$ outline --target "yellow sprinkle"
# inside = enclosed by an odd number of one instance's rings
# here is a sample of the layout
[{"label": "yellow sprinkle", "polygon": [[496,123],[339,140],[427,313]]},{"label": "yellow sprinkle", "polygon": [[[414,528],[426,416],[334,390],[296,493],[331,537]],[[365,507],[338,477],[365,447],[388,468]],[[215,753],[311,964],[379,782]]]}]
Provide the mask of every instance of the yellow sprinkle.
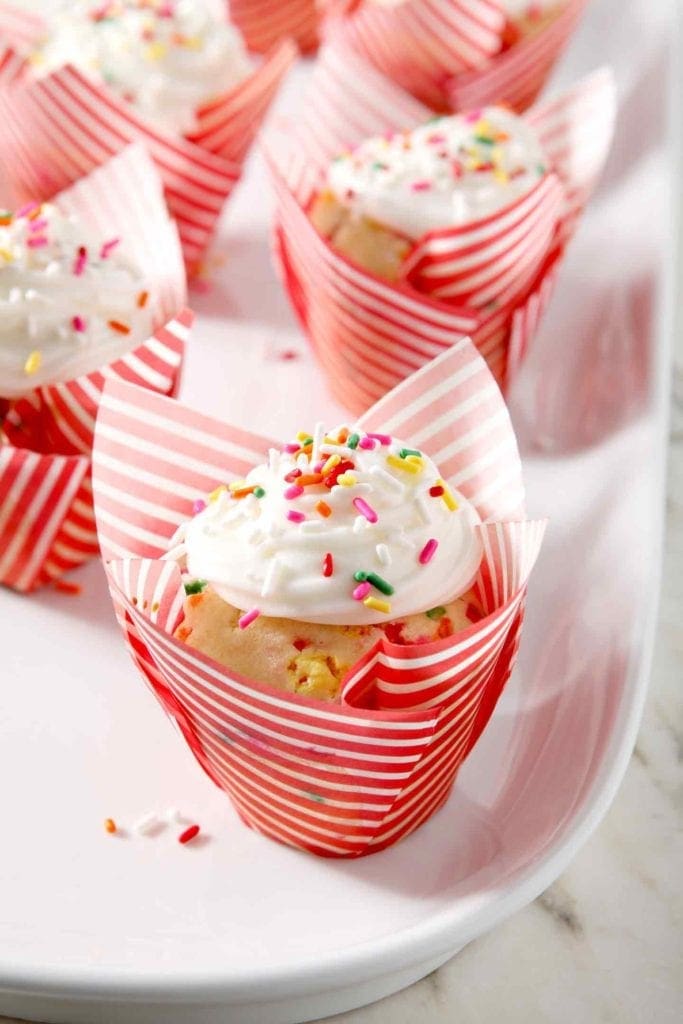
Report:
[{"label": "yellow sprinkle", "polygon": [[422,457],[418,455],[407,455],[403,461],[412,463],[418,466],[420,470],[423,468]]},{"label": "yellow sprinkle", "polygon": [[42,66],[45,62],[44,56],[39,51],[35,51],[29,55],[28,60],[31,65],[36,66]]},{"label": "yellow sprinkle", "polygon": [[491,126],[488,120],[482,118],[476,123],[474,133],[477,135],[484,135],[489,136],[491,133]]},{"label": "yellow sprinkle", "polygon": [[323,475],[327,474],[334,467],[341,462],[341,456],[334,454],[329,456],[329,457],[324,464],[321,471]]},{"label": "yellow sprinkle", "polygon": [[363,601],[364,605],[369,608],[387,614],[389,614],[391,610],[391,604],[388,602],[372,596],[368,596]]},{"label": "yellow sprinkle", "polygon": [[225,492],[228,489],[223,485],[219,485],[209,496],[209,502],[214,502],[217,500],[221,493]]},{"label": "yellow sprinkle", "polygon": [[[233,492],[241,489],[248,486],[247,481],[243,479],[239,479],[230,482],[228,486],[230,491]],[[222,488],[225,489],[225,487]]]},{"label": "yellow sprinkle", "polygon": [[189,49],[195,50],[199,50],[203,48],[203,42],[201,38],[197,36],[187,36],[183,38],[182,45]]},{"label": "yellow sprinkle", "polygon": [[500,168],[496,168],[493,172],[493,176],[496,181],[502,184],[507,184],[508,180],[508,176],[506,172]]},{"label": "yellow sprinkle", "polygon": [[35,374],[40,368],[42,361],[42,356],[40,350],[34,350],[29,355],[24,365],[24,372],[29,375]]},{"label": "yellow sprinkle", "polygon": [[156,41],[147,46],[146,51],[145,51],[147,59],[153,61],[161,60],[166,54],[168,48],[166,44],[160,41]]},{"label": "yellow sprinkle", "polygon": [[8,250],[0,247],[0,256],[8,263],[13,261],[13,254]]},{"label": "yellow sprinkle", "polygon": [[312,436],[310,432],[303,431],[299,431],[296,436],[296,440],[302,442],[306,440]]},{"label": "yellow sprinkle", "polygon": [[450,490],[442,479],[438,479],[435,485],[443,487],[443,492],[442,499],[450,511],[454,511],[458,509],[458,504]]},{"label": "yellow sprinkle", "polygon": [[349,472],[345,472],[338,476],[336,482],[342,486],[349,487],[355,485],[357,481],[357,479],[355,475]]},{"label": "yellow sprinkle", "polygon": [[409,461],[409,457],[405,459],[401,459],[394,455],[388,455],[386,460],[389,465],[406,473],[417,474],[422,471],[423,466],[420,462]]}]

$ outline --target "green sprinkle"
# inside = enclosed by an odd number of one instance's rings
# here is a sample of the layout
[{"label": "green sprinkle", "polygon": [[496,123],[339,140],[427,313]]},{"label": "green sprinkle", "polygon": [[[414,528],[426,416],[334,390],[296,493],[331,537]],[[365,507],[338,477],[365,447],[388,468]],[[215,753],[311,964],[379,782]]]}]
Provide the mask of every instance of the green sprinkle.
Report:
[{"label": "green sprinkle", "polygon": [[389,583],[377,574],[372,572],[366,574],[365,579],[373,586],[382,593],[386,595],[392,595],[394,592],[394,587]]},{"label": "green sprinkle", "polygon": [[316,793],[307,791],[301,791],[302,795],[318,803],[324,803],[325,801],[324,797]]},{"label": "green sprinkle", "polygon": [[399,453],[400,458],[404,459],[410,455],[421,457],[422,453],[418,450],[411,449],[407,448],[402,448]]},{"label": "green sprinkle", "polygon": [[354,579],[358,582],[365,582],[368,578],[368,573],[361,570],[359,570],[354,573]]},{"label": "green sprinkle", "polygon": [[536,168],[538,174],[542,176],[546,173],[546,166],[541,163],[539,163]]},{"label": "green sprinkle", "polygon": [[446,613],[446,608],[443,606],[438,606],[425,612],[427,617],[432,620],[437,620],[442,618]]},{"label": "green sprinkle", "polygon": [[494,145],[495,141],[494,139],[484,135],[475,135],[473,140],[481,144],[488,145]]},{"label": "green sprinkle", "polygon": [[425,122],[428,124],[433,124],[438,122],[442,120],[443,119],[443,115],[436,115],[431,117]]},{"label": "green sprinkle", "polygon": [[253,493],[257,498],[261,498],[265,496],[266,492],[264,488],[258,486],[254,489]]},{"label": "green sprinkle", "polygon": [[357,433],[352,433],[348,438],[346,444],[348,448],[352,449],[356,449],[359,443],[360,439],[360,435]]},{"label": "green sprinkle", "polygon": [[306,437],[301,443],[301,447],[305,447],[314,443],[314,439],[311,437]]},{"label": "green sprinkle", "polygon": [[186,595],[191,595],[200,593],[207,587],[207,581],[203,579],[198,579],[185,584],[184,588]]}]

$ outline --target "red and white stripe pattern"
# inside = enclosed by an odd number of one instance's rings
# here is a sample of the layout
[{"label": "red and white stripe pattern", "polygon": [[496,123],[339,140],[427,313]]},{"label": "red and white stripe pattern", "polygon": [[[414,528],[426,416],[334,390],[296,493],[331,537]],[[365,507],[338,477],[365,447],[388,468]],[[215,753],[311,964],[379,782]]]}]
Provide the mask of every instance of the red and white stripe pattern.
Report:
[{"label": "red and white stripe pattern", "polygon": [[90,80],[70,65],[35,81],[25,79],[11,88],[0,88],[0,151],[9,174],[9,184],[18,196],[45,200],[62,190],[137,140],[144,142],[161,176],[169,209],[177,222],[188,271],[196,272],[215,229],[219,215],[240,174],[245,153],[297,51],[291,41],[284,41],[243,83],[198,111],[200,127],[191,139],[158,130],[106,87]]},{"label": "red and white stripe pattern", "polygon": [[318,44],[318,30],[320,13],[318,0],[229,0],[228,5],[230,20],[239,28],[249,49],[255,52],[264,53],[281,40],[288,37],[295,41],[301,52],[305,53],[314,51]]},{"label": "red and white stripe pattern", "polygon": [[272,442],[236,429],[159,396],[121,383],[109,383],[102,397],[93,458],[96,517],[114,603],[131,655],[210,777],[229,794],[244,821],[270,837],[323,856],[353,857],[381,849],[411,832],[434,812],[447,796],[460,764],[487,722],[511,670],[517,647],[527,581],[540,547],[544,524],[524,521],[521,467],[507,410],[483,360],[466,339],[406,381],[364,417],[359,425],[408,437],[427,450],[457,487],[468,495],[488,522],[482,529],[485,555],[476,587],[486,618],[454,637],[410,649],[383,642],[349,673],[339,706],[303,699],[232,674],[171,636],[181,619],[184,594],[176,565],[161,559],[178,524],[190,515],[194,500],[231,476],[245,474]]},{"label": "red and white stripe pattern", "polygon": [[[418,243],[405,268],[406,280],[392,286],[348,261],[315,232],[306,211],[321,182],[330,154],[324,128],[317,134],[312,121],[299,134],[278,128],[265,135],[264,144],[277,195],[274,249],[279,272],[302,324],[340,399],[358,413],[423,363],[468,333],[501,385],[509,383],[549,301],[554,272],[543,284],[543,272],[555,267],[602,170],[613,132],[615,109],[614,83],[609,71],[596,72],[558,100],[528,113],[548,153],[550,171],[528,195],[483,221],[462,228],[433,233]],[[355,83],[336,119],[336,135],[343,133],[351,147],[361,141],[366,124],[363,97],[378,73],[361,61],[353,61],[353,75],[346,58],[323,48],[314,77],[315,96],[328,81],[337,82],[345,75]],[[389,82],[385,91],[386,105],[371,114],[373,133],[401,130],[404,93]],[[516,319],[515,356],[507,366],[513,315]]]},{"label": "red and white stripe pattern", "polygon": [[348,47],[401,87],[435,110],[447,109],[448,97],[444,84],[454,76],[470,70],[486,67],[502,48],[506,17],[495,0],[405,0],[399,5],[385,6],[375,3],[342,4],[347,10],[332,10],[324,26],[324,39],[334,45],[339,44]]},{"label": "red and white stripe pattern", "polygon": [[566,0],[566,5],[553,21],[535,34],[519,41],[493,58],[486,67],[454,76],[444,87],[452,110],[474,109],[480,106],[505,102],[518,112],[522,112],[535,102],[554,66],[568,44],[589,0]]},{"label": "red and white stripe pattern", "polygon": [[109,365],[66,383],[44,386],[15,401],[3,403],[2,439],[0,443],[0,493],[7,492],[7,529],[12,531],[11,542],[4,543],[0,527],[0,582],[27,591],[53,579],[97,553],[98,547],[92,504],[89,460],[99,399],[107,379],[125,380],[170,396],[178,391],[184,348],[194,315],[183,307],[187,290],[177,229],[168,216],[158,175],[148,154],[139,143],[125,148],[122,152],[54,198],[56,205],[66,212],[77,213],[104,237],[118,237],[136,264],[144,269],[147,283],[159,294],[158,324],[152,336]]}]

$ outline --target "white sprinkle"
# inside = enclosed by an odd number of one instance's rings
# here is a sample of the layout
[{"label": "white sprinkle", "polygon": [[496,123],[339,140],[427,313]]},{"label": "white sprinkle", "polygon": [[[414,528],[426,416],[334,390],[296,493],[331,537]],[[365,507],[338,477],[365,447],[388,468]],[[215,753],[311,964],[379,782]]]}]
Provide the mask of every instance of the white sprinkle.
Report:
[{"label": "white sprinkle", "polygon": [[268,467],[271,472],[275,472],[279,465],[280,457],[280,453],[274,448],[270,448],[268,451]]},{"label": "white sprinkle", "polygon": [[360,516],[355,517],[352,529],[354,534],[358,534],[362,532],[366,529],[371,527],[372,525],[364,516],[360,515]]},{"label": "white sprinkle", "polygon": [[300,453],[296,459],[296,464],[297,468],[304,470],[309,468],[309,461],[308,456],[304,453]]},{"label": "white sprinkle", "polygon": [[169,549],[171,549],[185,539],[187,528],[187,523],[183,522],[178,527],[168,543]]},{"label": "white sprinkle", "polygon": [[270,596],[281,580],[284,574],[285,568],[285,564],[275,557],[271,562],[267,569],[261,591],[261,596],[266,597]]},{"label": "white sprinkle", "polygon": [[325,434],[323,422],[316,422],[313,437],[313,443],[311,455],[311,462],[314,466],[319,461],[319,457],[324,436]]},{"label": "white sprinkle", "polygon": [[187,549],[185,544],[181,543],[172,548],[162,556],[162,560],[174,561],[179,564],[183,563],[187,553]]},{"label": "white sprinkle", "polygon": [[133,826],[133,830],[140,835],[154,835],[161,831],[166,826],[156,813],[152,812],[139,819],[137,823]]},{"label": "white sprinkle", "polygon": [[398,545],[405,548],[411,550],[415,549],[415,543],[402,531],[394,537],[394,542]]},{"label": "white sprinkle", "polygon": [[323,520],[305,520],[300,524],[299,529],[301,533],[308,534],[313,534],[329,528],[327,523]]},{"label": "white sprinkle", "polygon": [[359,454],[355,451],[344,446],[327,444],[321,444],[320,449],[321,455],[328,455],[337,454],[344,458],[355,458]]},{"label": "white sprinkle", "polygon": [[252,519],[258,518],[261,513],[260,503],[253,493],[250,493],[243,498],[240,502],[242,506],[244,515]]},{"label": "white sprinkle", "polygon": [[415,499],[415,506],[423,523],[427,524],[432,521],[431,508],[422,495],[417,495]]},{"label": "white sprinkle", "polygon": [[180,824],[185,822],[188,820],[177,807],[170,807],[165,812],[165,817],[168,822]]},{"label": "white sprinkle", "polygon": [[254,546],[257,546],[263,542],[265,536],[264,532],[260,528],[256,528],[247,536],[248,543]]},{"label": "white sprinkle", "polygon": [[390,552],[386,544],[381,543],[376,545],[376,553],[378,561],[381,565],[388,566],[392,564],[392,560]]},{"label": "white sprinkle", "polygon": [[403,483],[379,466],[373,466],[369,471],[371,475],[375,477],[389,490],[396,494],[401,495],[405,494],[406,489]]}]

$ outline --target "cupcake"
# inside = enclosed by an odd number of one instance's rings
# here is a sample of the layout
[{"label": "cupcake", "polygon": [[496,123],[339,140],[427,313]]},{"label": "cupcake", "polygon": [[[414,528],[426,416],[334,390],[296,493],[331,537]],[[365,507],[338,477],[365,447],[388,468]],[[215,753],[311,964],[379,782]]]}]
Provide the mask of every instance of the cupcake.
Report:
[{"label": "cupcake", "polygon": [[6,50],[0,62],[0,150],[7,179],[19,203],[30,197],[45,201],[136,139],[146,143],[162,178],[169,207],[178,224],[188,271],[197,273],[225,202],[239,177],[247,151],[296,52],[293,42],[285,40],[257,65],[248,55],[239,30],[227,20],[224,6],[204,0],[79,0],[63,3],[43,20],[0,6],[0,40],[24,58],[23,74],[16,76],[16,57]]},{"label": "cupcake", "polygon": [[548,161],[533,127],[502,107],[490,107],[465,115],[436,118],[411,131],[385,134],[365,141],[351,151],[335,158],[328,168],[325,185],[311,207],[311,221],[338,252],[386,280],[397,281],[416,243],[429,233],[482,221],[529,193],[548,172]]},{"label": "cupcake", "polygon": [[154,166],[143,148],[132,145],[48,203],[31,202],[14,211],[0,211],[0,488],[4,513],[0,518],[0,582],[26,592],[50,582],[98,552],[92,505],[90,453],[99,398],[106,379],[123,378],[169,395],[176,392],[191,313],[184,309],[185,279],[177,230],[168,215]]},{"label": "cupcake", "polygon": [[[321,856],[357,857],[388,847],[418,827],[446,801],[459,768],[486,725],[509,676],[519,643],[527,581],[539,549],[544,524],[526,521],[520,463],[507,410],[485,364],[466,338],[397,387],[348,430],[303,434],[283,447],[121,381],[108,384],[102,397],[93,460],[93,481],[99,537],[115,611],[133,660],[209,777],[229,795],[243,821],[267,836]],[[153,421],[156,445],[138,454]]]},{"label": "cupcake", "polygon": [[229,0],[230,18],[239,28],[249,49],[259,53],[266,52],[281,39],[288,37],[295,41],[301,52],[309,53],[317,49],[319,23],[325,0]]},{"label": "cupcake", "polygon": [[309,437],[302,431],[299,440],[269,451],[268,462],[252,469],[246,478],[217,489],[173,538],[173,552],[190,576],[184,619],[175,636],[239,674],[289,691],[324,699],[338,699],[344,675],[383,637],[402,645],[427,643],[450,636],[476,621],[475,596],[465,597],[478,572],[482,553],[478,516],[471,503],[445,483],[433,461],[426,454],[390,436],[343,428],[326,435],[319,426]]},{"label": "cupcake", "polygon": [[304,122],[271,129],[264,141],[276,193],[274,252],[279,273],[301,323],[337,395],[352,410],[360,412],[420,366],[465,335],[470,336],[502,388],[509,388],[535,335],[550,297],[565,250],[598,179],[612,139],[615,109],[614,82],[607,69],[593,73],[562,96],[519,116],[502,107],[482,107],[458,116],[428,117],[426,109],[361,61],[341,103],[339,87],[349,69],[336,50],[323,48],[313,73]]},{"label": "cupcake", "polygon": [[389,79],[436,112],[449,112],[496,103],[506,103],[522,112],[535,100],[562,51],[567,44],[588,0],[496,0],[475,4],[468,0],[360,0],[350,3],[332,4],[324,29],[325,43],[350,57],[367,62]]}]

